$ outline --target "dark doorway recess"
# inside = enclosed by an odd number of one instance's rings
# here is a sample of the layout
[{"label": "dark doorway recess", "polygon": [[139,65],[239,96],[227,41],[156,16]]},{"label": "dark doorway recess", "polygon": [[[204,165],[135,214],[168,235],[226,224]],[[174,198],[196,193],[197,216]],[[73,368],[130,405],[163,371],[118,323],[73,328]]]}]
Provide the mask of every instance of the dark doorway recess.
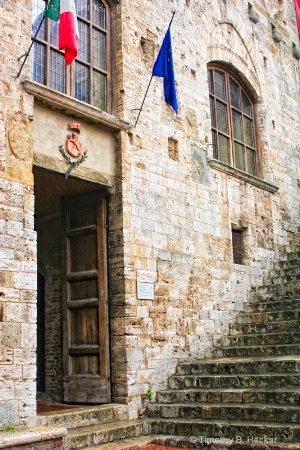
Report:
[{"label": "dark doorway recess", "polygon": [[[37,388],[40,398],[60,403],[110,403],[109,342],[107,300],[108,295],[107,287],[106,220],[106,194],[104,188],[98,184],[74,178],[65,179],[63,174],[40,168],[34,166],[35,212],[35,229],[37,233],[37,259],[38,263],[37,298]],[[74,383],[75,378],[79,382],[80,388],[77,393]],[[84,382],[89,371],[89,384]],[[98,395],[93,395],[98,390]]]}]

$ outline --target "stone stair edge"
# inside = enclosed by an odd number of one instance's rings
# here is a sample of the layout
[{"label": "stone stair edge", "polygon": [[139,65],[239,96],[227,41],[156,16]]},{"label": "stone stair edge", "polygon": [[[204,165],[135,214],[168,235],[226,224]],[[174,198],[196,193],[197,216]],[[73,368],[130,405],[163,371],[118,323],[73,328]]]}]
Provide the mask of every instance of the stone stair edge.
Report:
[{"label": "stone stair edge", "polygon": [[269,356],[269,355],[265,357],[264,356],[246,357],[213,357],[201,359],[196,359],[191,361],[189,360],[179,360],[177,365],[182,365],[205,364],[216,364],[214,363],[222,364],[233,363],[238,362],[236,363],[246,362],[244,363],[253,362],[260,362],[258,361],[264,362],[289,361],[300,361],[300,355],[287,355],[285,356],[281,355]]},{"label": "stone stair edge", "polygon": [[[265,333],[261,332],[253,333],[240,333],[224,336],[223,340],[229,341],[239,346],[240,345],[248,346],[249,345],[266,345],[289,344],[299,344],[300,332],[293,330],[288,331],[284,331],[272,332],[266,331]],[[297,342],[296,337],[298,340]]]},{"label": "stone stair edge", "polygon": [[[171,404],[163,404],[157,403],[148,405],[149,410],[150,409],[164,407],[164,408],[169,407],[189,407],[193,406],[200,407],[204,407],[208,408],[215,407],[237,408],[244,409],[250,408],[253,409],[257,408],[261,410],[262,409],[272,409],[285,410],[287,409],[286,405],[271,404],[261,403],[257,402],[248,404],[247,403],[221,402],[213,402],[208,404],[205,402],[200,402],[190,401],[188,402],[175,402]],[[291,410],[295,410],[300,411],[300,405],[290,405],[288,409]]]},{"label": "stone stair edge", "polygon": [[[253,345],[246,345],[242,346],[238,345],[222,346],[214,351],[219,351],[234,350],[232,349],[238,350],[242,350],[240,349],[247,350],[257,349],[258,350],[264,348],[272,349],[276,348],[283,349],[286,347],[291,349],[294,348],[300,350],[299,348],[299,344],[270,344],[266,345],[259,345],[261,346]],[[247,356],[240,356],[240,358],[244,358]],[[265,355],[270,357],[270,354]],[[238,354],[236,358],[239,358]],[[231,359],[234,356],[230,356]],[[248,356],[251,357],[256,357],[254,356]],[[262,356],[264,355],[260,355],[258,356]]]},{"label": "stone stair edge", "polygon": [[179,379],[186,378],[190,379],[191,378],[196,377],[200,379],[205,378],[235,378],[240,377],[238,378],[249,377],[271,377],[276,378],[281,377],[295,377],[300,378],[300,372],[296,372],[282,373],[278,372],[274,373],[268,372],[266,373],[230,373],[232,374],[224,373],[203,373],[199,374],[195,373],[193,374],[179,374],[171,375],[170,378],[172,381],[174,378]]},{"label": "stone stair edge", "polygon": [[[166,445],[170,447],[187,448],[204,448],[208,450],[216,450],[216,442],[214,441],[209,443],[208,439],[204,439],[198,436],[191,436],[189,439],[185,436],[171,436],[161,435],[156,437],[153,442],[159,445]],[[261,443],[241,442],[243,443],[236,442],[230,443],[226,442],[224,448],[221,443],[217,443],[218,447],[217,446],[218,450],[227,450],[228,448],[234,450],[299,450],[299,444],[283,443],[268,443],[266,448],[266,443],[262,442]],[[120,449],[116,448],[111,450],[123,450],[122,448]],[[185,447],[186,444],[189,447]]]},{"label": "stone stair edge", "polygon": [[253,422],[250,418],[242,420],[215,418],[153,418],[151,427],[152,433],[183,436],[203,436],[205,435],[217,438],[221,436],[229,438],[233,436],[239,436],[244,439],[250,436],[255,436],[259,438],[266,436],[278,440],[278,442],[299,444],[300,436],[300,422],[293,423],[284,421],[280,422],[275,422],[265,421],[261,423],[259,421]]},{"label": "stone stair edge", "polygon": [[87,413],[100,410],[118,409],[119,408],[123,409],[128,408],[128,405],[119,403],[107,403],[109,404],[93,405],[85,405],[74,408],[74,406],[70,406],[70,409],[59,410],[57,411],[42,412],[37,414],[37,417],[44,417],[67,416],[72,416],[78,414]]},{"label": "stone stair edge", "polygon": [[240,346],[226,347],[222,347],[214,351],[216,355],[225,355],[231,358],[238,351],[237,357],[254,356],[270,355],[271,354],[293,354],[295,353],[300,354],[300,349],[299,345],[294,345],[288,344],[290,345],[269,345],[264,347],[262,346],[258,347],[252,346],[246,346],[242,347]]},{"label": "stone stair edge", "polygon": [[278,333],[287,332],[292,333],[295,331],[300,329],[300,320],[296,321],[286,321],[276,322],[260,323],[244,324],[246,323],[241,324],[237,324],[233,327],[229,328],[228,336],[224,335],[224,337],[240,335],[246,334],[245,335],[262,333],[266,334],[267,333]]},{"label": "stone stair edge", "polygon": [[285,298],[286,301],[275,299],[266,300],[262,300],[258,298],[254,297],[256,298],[249,298],[248,301],[244,302],[245,307],[252,307],[254,308],[258,306],[264,306],[262,305],[269,306],[274,306],[274,302],[275,304],[276,302],[277,306],[281,306],[281,305],[286,308],[286,311],[290,309],[288,306],[293,303],[297,303],[300,302],[300,298],[286,299]]},{"label": "stone stair edge", "polygon": [[[154,424],[158,422],[164,422],[166,423],[172,421],[172,423],[187,424],[192,424],[215,425],[220,426],[224,425],[229,426],[243,426],[248,427],[259,428],[263,429],[267,427],[276,429],[285,428],[291,428],[300,429],[300,423],[282,422],[253,422],[250,420],[240,420],[234,421],[231,419],[218,419],[209,418],[205,419],[195,418],[177,418],[179,417],[171,418],[162,418],[159,417],[155,418],[150,418],[146,419],[150,424]],[[300,444],[298,444],[299,448],[300,450]]]},{"label": "stone stair edge", "polygon": [[36,426],[60,426],[68,428],[73,428],[79,426],[86,426],[94,424],[98,422],[108,423],[114,421],[128,420],[128,405],[124,404],[110,403],[111,404],[95,405],[88,405],[76,408],[67,409],[56,411],[41,413],[36,416]]},{"label": "stone stair edge", "polygon": [[68,429],[68,433],[66,438],[66,450],[81,450],[85,448],[93,448],[97,445],[101,445],[123,441],[125,439],[131,439],[141,437],[145,437],[152,434],[152,423],[149,419],[145,418],[146,419],[130,420],[123,422],[114,422],[82,427],[79,427]]},{"label": "stone stair edge", "polygon": [[93,431],[100,431],[104,430],[106,431],[127,427],[139,425],[144,425],[145,421],[141,419],[137,419],[135,420],[117,421],[105,422],[107,423],[88,425],[80,427],[68,428],[68,436],[72,436],[77,434],[81,435],[85,433],[89,433]]},{"label": "stone stair edge", "polygon": [[[293,393],[297,392],[300,396],[299,388],[297,386],[293,387],[261,387],[263,388],[255,387],[248,388],[246,387],[237,388],[219,387],[194,387],[179,389],[168,389],[156,391],[156,395],[159,394],[175,394],[179,392],[183,393],[196,392],[221,392],[228,393],[232,392],[237,393],[249,393],[253,392],[264,393],[264,392],[269,393],[275,392],[276,393],[282,393],[286,392],[289,393]],[[149,405],[156,404],[157,403],[152,403]],[[300,402],[299,405],[300,407]]]},{"label": "stone stair edge", "polygon": [[[140,450],[141,446],[145,446],[153,443],[155,440],[160,438],[160,436],[154,435],[150,435],[146,436],[143,436],[131,438],[126,438],[121,441],[117,441],[93,446],[83,448],[82,450],[136,450]],[[169,436],[162,436],[162,438],[166,438]]]},{"label": "stone stair edge", "polygon": [[[173,436],[160,434],[158,435],[150,435],[146,437],[140,437],[122,440],[122,442],[118,441],[111,443],[98,445],[90,447],[86,447],[81,450],[140,450],[142,446],[152,445],[168,446],[168,447],[197,449],[202,448],[209,450],[216,450],[215,443],[214,441],[211,446],[206,438],[206,443],[203,438],[203,447],[201,443],[201,437],[191,436],[192,437],[182,436]],[[231,444],[226,443],[226,448],[222,447],[218,443],[218,450],[225,450],[229,448],[233,450],[299,450],[299,444],[283,443],[269,443],[267,448],[265,443],[258,443],[244,442],[241,444],[235,441]],[[184,446],[188,445],[188,447]]]},{"label": "stone stair edge", "polygon": [[38,427],[26,427],[9,432],[0,430],[0,448],[8,448],[28,444],[32,444],[45,441],[52,439],[62,438],[67,435],[67,429],[64,427]]},{"label": "stone stair edge", "polygon": [[[257,311],[240,311],[241,317],[250,316],[262,315],[269,316],[283,314],[285,313],[298,312],[300,311],[300,308],[296,308],[290,309],[286,308],[288,309],[269,310]],[[279,322],[278,321],[274,320],[270,322]],[[291,319],[292,321],[295,320],[300,320],[298,319]],[[291,321],[289,320],[283,320],[286,321]]]}]

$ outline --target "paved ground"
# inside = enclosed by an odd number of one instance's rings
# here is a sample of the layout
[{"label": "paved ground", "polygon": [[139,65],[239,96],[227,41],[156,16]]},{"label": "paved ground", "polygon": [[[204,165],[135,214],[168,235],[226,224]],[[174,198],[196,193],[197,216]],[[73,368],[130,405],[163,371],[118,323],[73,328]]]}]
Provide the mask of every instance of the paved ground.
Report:
[{"label": "paved ground", "polygon": [[76,408],[80,407],[82,405],[76,405],[64,404],[56,402],[52,401],[54,400],[37,399],[37,413],[45,413],[55,411],[60,411],[65,409]]}]

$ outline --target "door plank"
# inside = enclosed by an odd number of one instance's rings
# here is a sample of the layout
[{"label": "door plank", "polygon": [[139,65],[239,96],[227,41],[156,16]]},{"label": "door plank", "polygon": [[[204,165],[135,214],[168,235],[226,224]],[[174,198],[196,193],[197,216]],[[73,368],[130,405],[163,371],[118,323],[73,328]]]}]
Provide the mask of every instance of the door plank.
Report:
[{"label": "door plank", "polygon": [[63,202],[63,222],[64,226],[63,241],[63,320],[64,348],[64,398],[65,402],[90,403],[107,403],[111,401],[110,386],[109,339],[107,270],[106,202],[104,196],[92,195],[66,199]]}]

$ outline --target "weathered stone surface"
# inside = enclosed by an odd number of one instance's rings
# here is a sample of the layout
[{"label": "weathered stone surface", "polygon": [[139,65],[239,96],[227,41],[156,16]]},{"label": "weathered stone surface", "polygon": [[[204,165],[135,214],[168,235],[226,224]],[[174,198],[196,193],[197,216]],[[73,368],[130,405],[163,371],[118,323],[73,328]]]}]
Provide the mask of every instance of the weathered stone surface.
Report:
[{"label": "weathered stone surface", "polygon": [[[179,363],[175,374],[169,378],[169,390],[156,393],[157,404],[147,406],[146,414],[159,422],[162,432],[177,435],[188,434],[192,426],[193,439],[192,444],[203,443],[208,435],[212,439],[204,444],[216,443],[225,438],[231,440],[229,448],[235,448],[236,443],[248,445],[265,444],[267,448],[272,448],[272,444],[278,445],[278,449],[285,448],[285,442],[298,443],[300,438],[298,424],[300,415],[298,386],[299,380],[299,357],[297,348],[298,332],[298,322],[292,318],[298,315],[298,309],[290,309],[293,304],[297,305],[297,290],[294,299],[288,301],[286,307],[282,288],[290,282],[286,272],[282,273],[280,263],[278,269],[271,274],[272,279],[277,278],[276,288],[277,298],[275,310],[279,310],[274,322],[273,303],[264,300],[269,285],[270,277],[256,291],[256,298],[240,316],[244,316],[242,325],[231,324],[230,329],[231,337],[228,341],[232,358],[226,358],[228,349],[224,343],[219,351],[224,357]],[[299,248],[294,247],[283,265],[293,269],[294,261],[300,258]],[[284,312],[290,313],[290,320],[283,322],[285,332],[277,334]],[[247,327],[258,327],[260,333],[263,325],[265,333],[249,335]],[[285,342],[274,347],[274,336]],[[254,357],[249,350],[257,348],[258,357]],[[256,312],[259,308],[265,312],[261,315]],[[257,336],[256,347],[252,341]],[[299,273],[294,280],[300,281]]]},{"label": "weathered stone surface", "polygon": [[[299,91],[298,68],[290,50],[298,38],[293,7],[258,1],[253,7],[259,13],[259,22],[253,22],[243,1],[204,3],[187,1],[178,3],[172,26],[172,41],[179,109],[177,116],[164,100],[162,79],[154,76],[137,126],[117,134],[94,130],[104,122],[105,112],[95,111],[103,119],[87,127],[96,139],[85,138],[95,149],[95,166],[87,170],[76,170],[70,183],[85,179],[95,187],[110,186],[108,218],[108,259],[112,372],[114,400],[129,401],[130,417],[137,417],[142,395],[150,388],[155,391],[166,387],[168,376],[173,373],[178,359],[206,357],[212,355],[215,344],[220,342],[248,300],[256,296],[274,303],[280,292],[289,300],[298,282],[296,272],[269,279],[271,285],[263,292],[263,281],[289,250],[285,247],[299,224]],[[93,106],[85,107],[67,96],[51,94],[51,89],[47,89],[47,103],[52,99],[52,110],[40,104],[43,98],[43,86],[25,91],[23,81],[30,78],[30,61],[26,62],[20,77],[16,78],[21,62],[18,58],[26,53],[31,37],[31,1],[0,1],[1,52],[0,59],[0,93],[4,103],[0,113],[0,275],[2,348],[7,352],[0,366],[0,376],[8,380],[10,366],[10,382],[18,383],[18,400],[9,387],[5,392],[6,401],[18,402],[18,420],[24,422],[35,412],[32,397],[35,385],[32,375],[35,364],[36,336],[35,320],[37,255],[32,163],[50,171],[62,173],[62,161],[52,153],[52,141],[63,132],[53,127],[42,131],[43,116],[48,125],[58,116],[61,123],[71,114],[92,116]],[[207,63],[222,60],[238,74],[253,96],[257,107],[259,176],[266,183],[261,183],[233,170],[224,171],[209,162],[213,155],[207,74]],[[116,64],[113,68],[113,87],[117,116],[133,124],[144,95],[154,62],[169,20],[170,4],[166,1],[147,1],[142,8],[128,0],[114,7]],[[46,282],[46,382],[48,394],[62,398],[63,359],[62,348],[60,222],[58,206],[54,216],[44,216],[36,226],[39,237],[39,267]],[[254,356],[296,353],[298,345],[291,346],[286,334],[292,329],[289,320],[300,321],[297,304],[284,311],[257,306],[249,324],[245,313],[236,330],[228,338],[232,345],[223,350],[224,355]],[[244,230],[244,259],[242,265],[233,264],[231,236],[232,227]],[[136,281],[147,273],[154,284],[155,298],[149,301],[137,299]],[[270,17],[275,18],[284,40],[275,45],[270,30]],[[208,383],[206,376],[196,378],[182,373],[181,384]],[[42,148],[43,157],[32,158],[30,122],[33,117],[34,149]],[[272,336],[264,337],[265,346],[260,345],[261,334],[270,333],[268,321],[281,321]],[[108,136],[110,152],[103,152],[101,136]],[[28,377],[31,387],[21,392],[21,381]],[[59,195],[78,193],[83,185],[78,186]],[[257,290],[248,295],[252,285],[257,285]],[[256,337],[241,337],[241,333],[252,334]],[[64,111],[63,98],[69,105]]]},{"label": "weathered stone surface", "polygon": [[18,417],[19,412],[18,407],[18,401],[16,400],[10,400],[10,398],[9,398],[4,400],[4,399],[0,401],[0,413],[1,423],[4,425],[14,424],[19,420]]}]

